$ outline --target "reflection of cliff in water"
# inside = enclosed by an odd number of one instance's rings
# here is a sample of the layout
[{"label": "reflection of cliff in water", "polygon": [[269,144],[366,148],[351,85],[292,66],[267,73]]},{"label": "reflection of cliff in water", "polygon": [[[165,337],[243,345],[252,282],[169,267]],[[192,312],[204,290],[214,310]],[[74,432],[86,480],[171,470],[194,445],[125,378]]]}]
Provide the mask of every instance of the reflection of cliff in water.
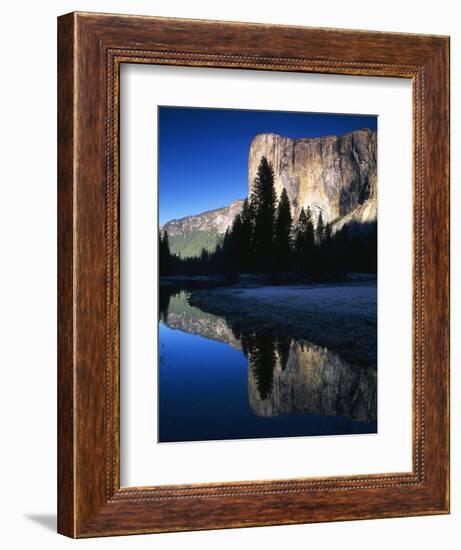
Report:
[{"label": "reflection of cliff in water", "polygon": [[256,416],[271,417],[291,414],[312,413],[328,416],[343,416],[356,421],[375,421],[377,416],[377,383],[376,368],[357,367],[344,362],[340,357],[327,349],[308,342],[280,336],[263,327],[251,331],[243,330],[238,324],[188,305],[188,291],[169,289],[163,296],[160,291],[160,319],[171,328],[223,342],[243,352],[248,360],[248,397],[250,408]]},{"label": "reflection of cliff in water", "polygon": [[[357,367],[346,364],[336,355],[325,349],[309,343],[293,341],[285,344],[282,353],[278,344],[272,346],[272,364],[267,350],[262,351],[257,344],[248,354],[249,361],[248,378],[248,396],[251,409],[257,415],[266,417],[309,412],[329,416],[344,416],[357,421],[376,421],[376,398],[377,384],[376,369]],[[285,353],[288,345],[288,354]]]}]

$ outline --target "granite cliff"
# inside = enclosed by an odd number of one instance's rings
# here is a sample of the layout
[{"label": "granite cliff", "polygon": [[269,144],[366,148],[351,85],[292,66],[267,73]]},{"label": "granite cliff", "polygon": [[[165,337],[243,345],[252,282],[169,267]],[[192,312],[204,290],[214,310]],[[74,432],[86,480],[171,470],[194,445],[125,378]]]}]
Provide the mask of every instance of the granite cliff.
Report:
[{"label": "granite cliff", "polygon": [[369,222],[376,219],[377,201],[377,133],[366,128],[340,136],[292,139],[271,133],[260,134],[253,139],[249,153],[248,173],[249,187],[251,191],[261,158],[265,156],[272,165],[274,170],[276,192],[278,196],[285,187],[296,219],[301,208],[310,206],[315,220],[321,211],[324,222],[337,223],[347,216],[348,223],[352,221]]}]

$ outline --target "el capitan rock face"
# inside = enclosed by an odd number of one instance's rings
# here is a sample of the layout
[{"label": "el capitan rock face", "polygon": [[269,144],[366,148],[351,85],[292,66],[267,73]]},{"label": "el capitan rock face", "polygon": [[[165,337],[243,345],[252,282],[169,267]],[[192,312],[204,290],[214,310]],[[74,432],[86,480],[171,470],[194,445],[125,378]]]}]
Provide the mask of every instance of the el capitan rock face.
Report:
[{"label": "el capitan rock face", "polygon": [[302,207],[311,207],[315,221],[321,211],[324,222],[330,222],[349,215],[349,221],[369,222],[376,220],[377,176],[377,133],[368,129],[362,129],[340,136],[292,139],[271,133],[260,134],[252,140],[249,155],[248,177],[250,192],[262,157],[265,156],[273,166],[275,179],[275,187],[278,197],[285,186],[296,220]]}]

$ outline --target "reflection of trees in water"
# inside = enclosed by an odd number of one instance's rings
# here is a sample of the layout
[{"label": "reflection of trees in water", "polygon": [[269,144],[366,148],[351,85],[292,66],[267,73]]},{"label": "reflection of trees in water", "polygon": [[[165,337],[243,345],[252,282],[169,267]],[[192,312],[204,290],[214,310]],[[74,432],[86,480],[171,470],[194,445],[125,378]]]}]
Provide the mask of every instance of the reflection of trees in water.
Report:
[{"label": "reflection of trees in water", "polygon": [[178,289],[174,289],[173,287],[169,286],[159,285],[159,319],[166,324],[168,319],[168,310],[171,296],[172,296],[178,292]]},{"label": "reflection of trees in water", "polygon": [[247,357],[249,362],[249,366],[253,371],[257,385],[259,396],[264,400],[270,397],[273,389],[275,369],[278,363],[283,372],[286,368],[290,350],[291,338],[274,337],[271,333],[257,332],[246,338],[251,341],[249,346],[247,343]]},{"label": "reflection of trees in water", "polygon": [[243,337],[247,339],[246,347],[249,366],[253,371],[261,399],[267,399],[271,394],[273,385],[275,364],[276,360],[275,339],[271,334],[258,333],[254,333],[249,336]]},{"label": "reflection of trees in water", "polygon": [[286,371],[285,370],[287,366],[290,351],[291,339],[287,338],[278,338],[276,344],[276,348],[282,371]]},{"label": "reflection of trees in water", "polygon": [[254,375],[258,391],[260,398],[264,400],[271,396],[274,380],[274,371],[279,360],[282,371],[286,370],[290,349],[291,338],[276,337],[270,331],[251,331],[243,330],[241,325],[237,323],[232,323],[231,328],[233,335],[240,343],[243,351],[248,360],[249,366]]}]

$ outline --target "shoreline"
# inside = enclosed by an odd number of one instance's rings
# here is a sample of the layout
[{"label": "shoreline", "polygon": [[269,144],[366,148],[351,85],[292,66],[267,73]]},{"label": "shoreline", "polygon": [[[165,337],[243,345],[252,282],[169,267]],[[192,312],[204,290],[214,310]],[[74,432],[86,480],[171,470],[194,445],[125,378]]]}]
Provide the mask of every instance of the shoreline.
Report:
[{"label": "shoreline", "polygon": [[366,273],[347,273],[343,278],[319,281],[315,281],[299,275],[291,273],[273,274],[251,273],[246,273],[239,275],[235,280],[230,280],[228,276],[224,275],[171,275],[158,277],[160,286],[190,285],[198,284],[237,288],[264,286],[274,287],[285,286],[307,286],[312,287],[338,285],[377,283],[377,275]]}]

